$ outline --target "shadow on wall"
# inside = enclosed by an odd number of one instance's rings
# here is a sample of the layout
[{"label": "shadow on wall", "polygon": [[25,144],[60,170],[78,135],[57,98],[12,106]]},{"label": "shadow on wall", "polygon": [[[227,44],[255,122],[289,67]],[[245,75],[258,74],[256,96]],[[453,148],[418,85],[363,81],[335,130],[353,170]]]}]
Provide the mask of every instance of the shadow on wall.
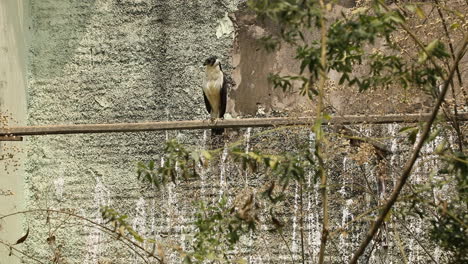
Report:
[{"label": "shadow on wall", "polygon": [[[83,40],[82,38],[86,33],[92,17],[95,13],[96,0],[89,0],[87,1],[44,1],[39,4],[31,3],[32,25],[31,34],[35,41],[32,43],[31,52],[35,58],[42,58],[44,59],[34,61],[31,66],[31,74],[37,78],[50,78],[62,76],[64,67],[76,53],[76,49]],[[91,54],[93,51],[89,49],[88,53]],[[68,34],[63,34],[63,32],[68,32]]]}]

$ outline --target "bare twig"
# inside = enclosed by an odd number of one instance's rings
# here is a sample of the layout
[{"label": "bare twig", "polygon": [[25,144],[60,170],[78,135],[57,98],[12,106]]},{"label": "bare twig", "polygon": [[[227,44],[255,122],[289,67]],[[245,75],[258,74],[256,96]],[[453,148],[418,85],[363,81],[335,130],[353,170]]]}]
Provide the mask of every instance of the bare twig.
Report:
[{"label": "bare twig", "polygon": [[357,263],[358,259],[364,252],[368,245],[383,223],[386,216],[397,200],[401,191],[411,174],[412,169],[419,156],[420,151],[430,133],[431,127],[435,120],[441,105],[444,99],[449,86],[450,81],[453,77],[455,72],[456,66],[465,54],[468,41],[468,35],[464,37],[462,47],[458,53],[449,74],[444,83],[442,90],[439,95],[436,103],[434,107],[429,121],[425,124],[424,129],[417,144],[416,145],[410,158],[403,169],[401,176],[396,184],[395,188],[380,214],[376,220],[372,225],[368,233],[349,263],[353,264]]},{"label": "bare twig", "polygon": [[0,244],[2,244],[9,248],[10,250],[15,251],[25,256],[26,257],[35,261],[42,264],[45,264],[45,262],[43,262],[40,260],[26,253],[25,252],[14,247],[10,244],[1,240],[0,239]]},{"label": "bare twig", "polygon": [[401,241],[398,230],[395,228],[393,228],[393,231],[396,242],[397,245],[401,255],[403,263],[406,264],[408,263],[408,261],[402,244]]},{"label": "bare twig", "polygon": [[[453,107],[454,117],[452,118],[448,112],[444,111],[445,115],[446,113],[447,118],[451,119],[453,128],[454,128],[457,134],[457,139],[459,151],[463,153],[463,145],[464,137],[460,129],[459,123],[457,119],[458,113],[455,88],[452,80],[451,85],[453,101]],[[447,27],[447,23],[441,9],[439,5],[439,1],[435,0],[437,10],[440,18],[441,18],[442,24],[446,37],[447,37],[450,50],[450,54],[453,60],[455,60],[455,53],[452,41]],[[458,65],[454,65],[456,66],[456,70],[458,82],[460,87],[463,87],[463,84],[461,74]]]},{"label": "bare twig", "polygon": [[282,230],[278,230],[280,231],[278,232],[283,241],[287,248],[291,258],[293,264],[294,262],[295,264],[294,256],[292,251],[289,246],[289,245],[286,240],[282,232]]},{"label": "bare twig", "polygon": [[438,263],[432,255],[428,250],[421,242],[418,238],[418,236],[413,233],[406,225],[406,224],[402,222],[404,221],[400,221],[400,223],[406,230],[411,236],[413,238],[414,238],[419,245],[424,251],[431,259],[433,262],[437,264]]},{"label": "bare twig", "polygon": [[[41,212],[62,214],[66,215],[71,216],[89,223],[102,229],[103,230],[108,232],[112,234],[116,233],[111,229],[105,226],[85,217],[76,214],[72,212],[64,211],[49,209],[32,209],[30,210],[21,211],[2,216],[1,215],[0,220],[8,217],[20,214],[35,213],[41,213]],[[137,243],[125,236],[121,236],[119,237],[125,240],[130,244],[139,249],[145,252],[147,252],[147,250],[143,247]],[[156,259],[159,263],[163,263],[160,258],[157,257],[153,255],[149,254],[151,256]]]},{"label": "bare twig", "polygon": [[[434,0],[436,4],[435,6],[437,9],[439,16],[441,19],[443,28],[446,36],[448,40],[449,47],[451,54],[452,59],[455,60],[455,51],[453,45],[448,29],[446,20],[443,14],[438,0]],[[460,86],[464,86],[463,85],[461,74],[458,65],[456,65],[456,68],[457,78]]]}]

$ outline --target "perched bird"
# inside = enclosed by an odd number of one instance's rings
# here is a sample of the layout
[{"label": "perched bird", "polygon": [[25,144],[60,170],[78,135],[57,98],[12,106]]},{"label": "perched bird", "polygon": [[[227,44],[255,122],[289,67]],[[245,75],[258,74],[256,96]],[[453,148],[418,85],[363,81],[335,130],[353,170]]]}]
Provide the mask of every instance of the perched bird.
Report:
[{"label": "perched bird", "polygon": [[[223,118],[226,111],[227,95],[227,82],[226,77],[222,71],[221,65],[219,59],[214,56],[209,58],[204,62],[205,70],[205,78],[203,86],[203,91],[204,99],[207,110],[211,116],[211,120],[214,121],[218,118]],[[212,134],[219,135],[223,134],[225,128],[216,128],[212,130]]]}]

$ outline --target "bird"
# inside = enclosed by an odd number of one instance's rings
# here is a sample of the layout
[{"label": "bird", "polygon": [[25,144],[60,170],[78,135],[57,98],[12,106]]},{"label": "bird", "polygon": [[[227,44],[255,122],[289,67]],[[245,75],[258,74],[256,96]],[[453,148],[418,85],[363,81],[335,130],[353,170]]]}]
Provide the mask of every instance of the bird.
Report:
[{"label": "bird", "polygon": [[[212,56],[205,60],[204,64],[205,68],[205,77],[203,87],[203,93],[205,105],[207,110],[210,115],[212,123],[218,118],[223,119],[226,111],[227,99],[227,87],[228,85],[226,77],[222,70],[221,62],[216,56]],[[212,135],[222,135],[224,132],[224,128],[212,128]]]}]

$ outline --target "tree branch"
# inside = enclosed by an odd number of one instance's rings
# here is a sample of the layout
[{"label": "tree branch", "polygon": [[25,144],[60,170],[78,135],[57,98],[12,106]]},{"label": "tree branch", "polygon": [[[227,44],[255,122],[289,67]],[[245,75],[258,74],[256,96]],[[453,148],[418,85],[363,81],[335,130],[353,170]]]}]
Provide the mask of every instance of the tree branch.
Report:
[{"label": "tree branch", "polygon": [[396,184],[395,188],[387,202],[384,206],[382,211],[376,220],[372,225],[364,240],[360,245],[350,262],[350,264],[355,264],[363,253],[379,229],[390,210],[397,200],[400,193],[406,182],[409,178],[414,165],[419,156],[420,151],[430,133],[431,127],[435,120],[442,103],[444,99],[450,83],[455,73],[456,67],[465,54],[468,41],[468,34],[464,38],[462,46],[457,55],[453,65],[440,93],[433,109],[429,120],[426,124],[418,142],[410,158],[407,162],[400,178]]},{"label": "tree branch", "polygon": [[319,72],[318,105],[316,110],[317,116],[314,127],[314,131],[316,135],[316,154],[315,152],[318,162],[318,171],[320,178],[320,190],[322,202],[322,209],[323,215],[322,226],[321,241],[319,255],[319,264],[324,263],[325,251],[329,233],[329,217],[328,200],[327,183],[328,179],[322,150],[324,145],[322,122],[323,124],[323,109],[325,85],[327,78],[327,28],[325,16],[326,8],[324,1],[319,0],[321,12],[320,18],[321,40],[321,62],[320,64],[321,68]]}]

